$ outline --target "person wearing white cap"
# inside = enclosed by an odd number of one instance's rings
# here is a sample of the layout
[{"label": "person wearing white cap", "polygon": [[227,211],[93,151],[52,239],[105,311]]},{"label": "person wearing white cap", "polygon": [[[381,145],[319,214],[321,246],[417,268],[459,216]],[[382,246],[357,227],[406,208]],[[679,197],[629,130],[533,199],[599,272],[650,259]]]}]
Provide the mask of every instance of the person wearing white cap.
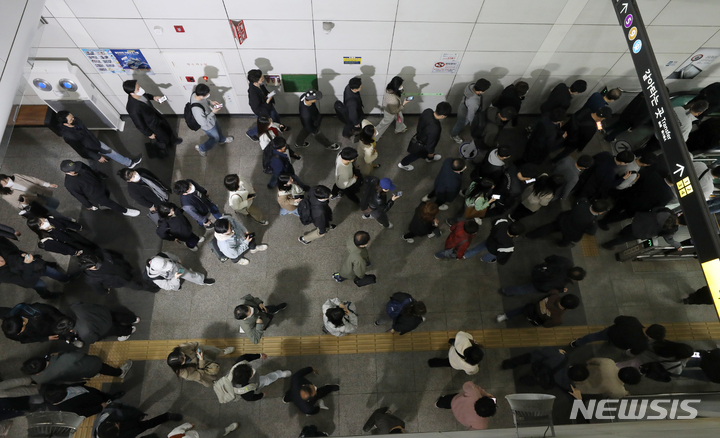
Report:
[{"label": "person wearing white cap", "polygon": [[216,429],[194,430],[194,424],[187,422],[172,430],[168,435],[168,438],[217,438],[228,435],[239,427],[239,425],[236,421],[232,423],[223,429]]},{"label": "person wearing white cap", "polygon": [[319,90],[309,90],[301,96],[299,106],[299,114],[303,128],[298,135],[295,141],[295,148],[301,148],[309,146],[309,142],[305,141],[310,134],[322,145],[329,150],[339,150],[339,143],[333,143],[319,130],[322,119],[322,116],[319,111],[316,104],[318,100],[322,99],[323,95]]},{"label": "person wearing white cap", "polygon": [[180,259],[176,255],[166,252],[161,252],[147,261],[145,269],[148,276],[152,282],[162,289],[176,291],[181,289],[181,279],[193,283],[200,285],[211,285],[215,283],[214,279],[205,277],[205,275],[196,272],[183,266]]}]

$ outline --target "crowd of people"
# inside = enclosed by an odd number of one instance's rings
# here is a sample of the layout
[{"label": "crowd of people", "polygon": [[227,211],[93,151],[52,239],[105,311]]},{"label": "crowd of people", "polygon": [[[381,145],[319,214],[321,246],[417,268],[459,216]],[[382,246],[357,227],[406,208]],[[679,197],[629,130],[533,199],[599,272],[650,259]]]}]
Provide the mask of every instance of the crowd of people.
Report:
[{"label": "crowd of people", "polygon": [[[585,81],[557,85],[541,106],[541,118],[528,128],[526,144],[500,143],[501,131],[515,125],[529,84],[516,81],[491,101],[484,96],[492,83],[482,78],[466,86],[450,137],[460,145],[457,155],[443,159],[435,150],[442,136],[442,121],[454,111],[447,101],[423,111],[398,168],[411,173],[415,161],[438,162],[432,191],[422,198],[411,219],[398,217],[390,210],[403,193],[379,169],[377,143],[394,121],[396,134],[405,132],[403,79],[395,76],[386,87],[382,120],[376,127],[365,117],[360,78],[351,78],[334,110],[344,126],[342,144],[333,142],[321,132],[320,90],[309,90],[299,98],[301,132],[291,141],[260,70],[248,72],[250,105],[258,121],[245,135],[262,148],[262,171],[268,175],[267,187],[276,193],[279,215],[294,215],[310,229],[297,239],[306,246],[335,229],[332,203],[344,197],[356,204],[363,219],[373,219],[387,230],[404,221],[401,238],[410,245],[418,238],[439,238],[442,234],[438,213],[454,208],[446,222],[449,232],[434,258],[461,261],[478,255],[481,262],[506,264],[515,253],[515,239],[557,237],[556,246],[567,247],[618,221],[633,220],[601,247],[609,250],[626,242],[660,236],[680,251],[683,245],[672,238],[684,221],[671,207],[676,195],[653,136],[631,148],[588,155],[581,152],[599,134],[609,141],[652,121],[640,93],[616,121],[609,105],[623,95],[619,88],[591,94],[580,110],[568,115],[570,103],[587,89]],[[5,337],[22,343],[64,341],[75,349],[26,359],[20,370],[28,377],[0,382],[2,420],[42,408],[97,416],[92,430],[96,438],[130,438],[165,422],[181,422],[183,416],[169,412],[145,421],[143,412],[118,401],[123,393],[106,394],[83,384],[97,374],[125,378],[133,362],[114,367],[80,349],[103,339],[128,340],[141,320],[130,310],[78,302],[63,310],[46,303],[22,303],[0,310]],[[142,212],[113,201],[100,165],[110,159],[124,166],[116,175],[127,184],[127,192],[157,226],[157,236],[196,251],[206,240],[219,261],[248,266],[254,253],[268,249],[242,221],[247,217],[260,226],[268,226],[268,213],[254,205],[256,182],[231,173],[222,178],[231,212],[222,211],[202,185],[221,181],[164,180],[141,166],[142,157],[128,158],[109,148],[69,111],[57,112],[61,136],[86,162],[65,160],[58,164],[65,176],[64,188],[88,210],[108,209],[133,218]],[[102,248],[83,235],[83,226],[60,213],[52,190],[59,186],[28,175],[0,175],[1,196],[18,210],[36,236],[38,249],[76,257],[78,269],[70,273],[13,243],[21,233],[3,224],[0,240],[0,282],[33,289],[45,300],[58,298],[63,291],[50,291],[43,276],[65,283],[80,276],[100,295],[123,287],[150,292],[181,290],[184,282],[213,287],[216,280],[184,266],[178,256],[164,250],[147,260],[139,272],[118,252]],[[692,346],[666,340],[664,326],[646,326],[633,316],[618,316],[612,326],[573,341],[567,348],[547,347],[503,361],[503,370],[531,364],[532,372],[521,381],[548,389],[558,387],[579,400],[584,393],[619,399],[644,376],[662,382],[677,376],[720,383],[720,349],[695,353]],[[266,387],[281,379],[291,379],[283,401],[294,404],[300,412],[311,416],[328,409],[322,398],[340,389],[339,385],[316,386],[308,379],[317,369],[259,371],[265,354],[241,354],[229,370],[221,370],[219,359],[235,351],[186,341],[170,351],[166,364],[178,377],[213,389],[220,403],[261,400]],[[551,255],[532,269],[530,283],[499,288],[502,296],[533,295],[532,302],[496,316],[498,323],[524,315],[530,326],[554,327],[562,324],[564,312],[578,308],[581,299],[567,287],[586,278],[586,272],[564,256]],[[145,92],[135,80],[122,84],[128,95],[127,111],[135,125],[163,155],[182,141],[153,104],[163,99]],[[498,407],[494,397],[470,380],[458,392],[438,397],[435,407],[452,410],[459,423],[473,429],[485,429]],[[223,133],[216,115],[223,105],[211,99],[208,85],[196,85],[184,113],[189,130],[202,130],[209,139],[194,147],[203,158],[217,145],[234,141]],[[377,282],[368,248],[372,235],[360,229],[347,237],[347,253],[337,272],[327,274],[339,283],[350,280],[360,288]],[[407,292],[393,291],[377,324],[400,336],[417,329],[426,320],[427,306]],[[329,151],[336,151],[333,187],[305,184],[292,166],[310,136]],[[233,311],[241,332],[257,345],[276,316],[288,307],[286,303],[265,304],[263,298],[246,294]],[[485,353],[469,332],[460,331],[449,342],[448,356],[429,359],[428,367],[449,367],[475,376]],[[341,337],[358,331],[357,303],[330,298],[322,305],[323,333]],[[674,109],[690,147],[708,122],[692,125],[720,103],[720,96],[704,90],[695,100]],[[603,340],[633,356],[621,364],[607,358],[594,358],[583,364],[569,364],[568,351]],[[362,430],[404,434],[405,422],[383,407],[374,411]],[[565,201],[572,206],[544,225],[529,231],[525,219],[546,207]],[[709,201],[718,171],[696,162],[703,192]],[[170,437],[198,436],[189,422],[172,430]],[[199,436],[225,436],[239,427],[234,423]],[[484,218],[492,221],[489,235],[475,240]],[[307,426],[301,436],[326,436],[314,426]],[[463,175],[470,173],[470,185],[464,188]],[[471,141],[461,137],[467,127]]]}]

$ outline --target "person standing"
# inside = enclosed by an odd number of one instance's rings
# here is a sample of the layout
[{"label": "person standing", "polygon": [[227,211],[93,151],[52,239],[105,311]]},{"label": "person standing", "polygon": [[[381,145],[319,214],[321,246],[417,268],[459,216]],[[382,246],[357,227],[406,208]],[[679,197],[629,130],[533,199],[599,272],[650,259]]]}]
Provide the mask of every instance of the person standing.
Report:
[{"label": "person standing", "polygon": [[53,188],[57,188],[58,184],[52,184],[34,177],[20,174],[6,175],[0,173],[0,196],[5,200],[15,207],[22,208],[19,201],[19,197],[23,196],[26,203],[37,202],[49,209],[54,210],[59,206],[59,200],[53,197]]},{"label": "person standing", "polygon": [[563,292],[567,292],[567,287],[575,281],[580,281],[584,279],[586,275],[586,271],[582,268],[578,266],[574,266],[571,260],[565,257],[557,255],[550,255],[545,258],[543,263],[534,266],[531,272],[531,282],[516,286],[501,287],[500,292],[502,295],[509,296],[524,295],[536,293],[547,293],[554,289]]},{"label": "person standing", "polygon": [[566,118],[566,114],[564,110],[557,108],[543,115],[534,125],[525,147],[521,162],[524,163],[532,163],[538,165],[545,163],[551,153],[562,145],[568,135],[562,128]]},{"label": "person standing", "polygon": [[315,224],[315,229],[305,233],[297,239],[303,244],[307,245],[326,234],[328,230],[336,228],[331,222],[333,217],[331,208],[329,206],[329,202],[331,195],[331,190],[325,186],[319,185],[313,187],[307,194],[305,198],[298,204],[298,214],[303,225]]},{"label": "person standing", "polygon": [[678,229],[679,219],[671,210],[665,207],[657,207],[649,212],[639,212],[634,215],[632,223],[626,226],[619,232],[615,238],[601,244],[601,247],[608,250],[612,250],[618,245],[638,239],[645,240],[651,239],[655,237],[662,237],[667,243],[682,252],[682,246],[681,242],[677,242],[673,238]]},{"label": "person standing", "polygon": [[142,154],[134,159],[127,158],[109,147],[90,132],[83,122],[68,111],[58,111],[57,117],[61,124],[59,128],[64,141],[74,149],[80,156],[88,161],[88,164],[93,170],[98,171],[97,163],[106,163],[108,158],[113,160],[126,167],[133,168],[139,164],[142,160]]},{"label": "person standing", "polygon": [[135,217],[140,214],[139,210],[124,207],[110,199],[110,193],[102,174],[94,171],[89,167],[79,162],[75,162],[70,160],[63,160],[59,168],[65,173],[64,187],[88,210],[94,211],[99,210],[99,207],[106,207],[112,210],[120,213],[126,216]]},{"label": "person standing", "polygon": [[396,200],[401,197],[394,193],[389,201],[387,199],[387,193],[396,189],[396,187],[389,178],[384,178],[380,179],[373,177],[365,177],[363,198],[360,203],[360,207],[363,213],[362,218],[365,219],[375,218],[382,226],[389,229],[393,228],[393,224],[388,221],[387,213],[392,207]]},{"label": "person standing", "polygon": [[541,104],[540,109],[541,113],[545,114],[549,113],[555,109],[559,108],[567,112],[572,102],[573,97],[586,91],[587,87],[586,81],[582,80],[575,80],[569,88],[566,83],[560,83],[552,89],[546,101]]},{"label": "person standing", "polygon": [[[370,242],[370,234],[364,231],[357,231],[347,242],[347,255],[340,271],[333,273],[332,278],[339,283],[344,281],[350,279],[356,282],[362,282],[366,275],[366,270],[371,264],[367,248]],[[374,281],[375,276],[371,275]]]},{"label": "person standing", "polygon": [[[290,128],[281,124],[279,115],[274,107],[274,99],[275,91],[269,92],[264,84],[265,79],[261,70],[257,69],[248,70],[247,79],[249,83],[248,93],[249,105],[254,114],[259,118],[264,117],[272,120],[279,125],[280,132],[290,131]],[[245,133],[253,141],[258,141],[258,134],[257,127],[255,126]]]},{"label": "person standing", "polygon": [[376,127],[377,133],[375,139],[377,143],[391,124],[395,121],[395,134],[400,134],[406,132],[408,128],[405,124],[403,112],[405,106],[409,102],[408,98],[402,99],[402,94],[404,89],[403,85],[403,79],[398,76],[394,76],[388,84],[382,101],[383,117],[381,121]]},{"label": "person standing", "polygon": [[338,150],[340,147],[338,143],[333,143],[320,131],[320,127],[322,119],[322,115],[317,107],[316,103],[323,98],[323,94],[318,90],[311,89],[300,96],[299,109],[299,115],[302,126],[302,128],[295,141],[295,147],[300,148],[310,146],[306,140],[309,135],[312,135],[316,141],[329,150]]},{"label": "person standing", "polygon": [[113,251],[101,249],[92,253],[84,253],[78,257],[79,268],[84,272],[85,280],[95,292],[101,295],[108,294],[112,288],[116,289],[126,287],[135,290],[154,292],[158,290],[156,286],[143,283],[140,275],[136,275],[135,269],[124,258],[121,254]]},{"label": "person standing", "polygon": [[592,156],[588,155],[582,155],[575,161],[572,156],[568,156],[558,161],[555,165],[552,171],[552,175],[559,175],[563,177],[565,181],[561,189],[559,189],[554,199],[566,200],[577,184],[580,178],[582,172],[593,166],[594,160]]},{"label": "person standing", "polygon": [[624,181],[631,178],[635,179],[636,176],[629,171],[619,174],[618,171],[622,166],[635,162],[635,157],[632,151],[624,150],[614,156],[609,152],[601,152],[593,156],[594,165],[583,174],[575,190],[577,198],[585,198],[590,200],[598,198],[603,198],[609,195],[611,190],[618,186]]},{"label": "person standing", "polygon": [[423,200],[415,210],[413,217],[408,227],[408,232],[401,237],[408,243],[414,243],[414,237],[426,235],[429,238],[438,237],[442,234],[439,228],[439,222],[436,217],[439,211],[439,207],[433,202],[424,202]]},{"label": "person standing", "polygon": [[202,83],[197,85],[190,98],[191,108],[192,115],[197,123],[204,132],[208,136],[208,140],[201,144],[195,146],[195,150],[203,157],[207,156],[207,152],[213,148],[217,143],[224,144],[230,143],[234,140],[233,136],[225,136],[222,131],[215,115],[221,110],[222,106],[219,102],[210,100],[210,88],[205,84]]},{"label": "person standing", "polygon": [[185,244],[191,251],[197,251],[200,243],[204,242],[205,238],[194,234],[191,224],[184,215],[182,211],[174,204],[168,202],[164,202],[159,205],[158,210],[159,218],[157,226],[156,233],[161,239]]},{"label": "person standing", "polygon": [[267,250],[268,244],[257,244],[253,233],[251,233],[240,223],[230,216],[225,216],[217,220],[214,225],[215,237],[213,242],[218,251],[233,262],[241,265],[245,265],[249,264],[249,260],[242,256],[247,252],[254,253]]},{"label": "person standing", "polygon": [[168,356],[166,362],[169,367],[173,370],[178,377],[185,380],[197,382],[208,388],[213,386],[213,384],[218,378],[220,367],[217,360],[221,357],[229,355],[235,351],[235,347],[227,347],[222,350],[216,347],[199,344],[198,342],[187,342],[175,347]]},{"label": "person standing", "polygon": [[560,213],[556,219],[552,222],[527,233],[527,238],[532,239],[540,238],[559,231],[563,236],[556,244],[561,247],[566,247],[581,240],[584,234],[595,235],[598,227],[597,221],[599,216],[609,209],[609,203],[604,200],[596,200],[591,204],[586,199],[582,198],[575,203],[571,209]]},{"label": "person standing", "polygon": [[358,325],[358,320],[355,303],[349,302],[341,302],[339,298],[333,298],[326,301],[322,306],[323,322],[323,332],[337,337],[341,337],[356,332]]},{"label": "person standing", "polygon": [[515,116],[512,120],[512,125],[514,128],[517,124],[518,118],[517,116],[520,112],[522,103],[529,89],[528,83],[524,81],[518,81],[517,83],[507,86],[501,93],[492,103],[493,106],[500,109],[508,107],[513,107],[516,111]]},{"label": "person standing", "polygon": [[45,261],[21,250],[6,238],[0,238],[0,283],[7,283],[16,285],[25,288],[33,288],[43,299],[51,299],[58,298],[63,292],[52,292],[48,291],[46,283],[40,278],[46,276],[63,283],[70,281],[70,277],[52,266]]},{"label": "person standing", "polygon": [[275,314],[283,310],[287,307],[287,303],[281,303],[277,305],[273,305],[265,306],[263,300],[248,294],[242,298],[242,303],[234,308],[234,318],[239,321],[241,333],[245,333],[254,344],[258,344],[264,334],[264,332],[270,324]]},{"label": "person standing", "polygon": [[135,407],[115,402],[106,406],[101,413],[97,415],[93,426],[92,433],[94,438],[134,438],[148,430],[170,421],[177,422],[182,421],[183,415],[168,412],[157,416],[148,420],[143,419],[148,415]]},{"label": "person standing", "polygon": [[591,111],[587,109],[576,112],[571,116],[566,128],[567,135],[564,149],[552,159],[556,162],[574,152],[581,153],[584,149],[595,136],[604,121],[612,116],[612,109],[609,107],[602,107],[595,111]]},{"label": "person standing", "polygon": [[[495,107],[491,107],[476,113],[470,125],[470,132],[474,143],[478,150],[479,154],[485,155],[488,151],[500,146],[497,141],[499,134],[510,121],[517,116],[517,110],[511,106],[500,109]],[[475,158],[479,160],[480,156]]]},{"label": "person standing", "polygon": [[452,113],[452,106],[447,102],[439,102],[434,111],[429,108],[424,110],[419,119],[416,133],[409,143],[407,151],[409,154],[402,159],[398,166],[400,168],[407,171],[411,171],[415,168],[410,164],[420,158],[425,158],[428,163],[439,160],[443,157],[439,154],[435,154],[435,149],[440,139],[442,128],[440,122]]},{"label": "person standing", "polygon": [[238,400],[241,398],[250,402],[258,401],[264,398],[266,393],[259,391],[282,378],[287,378],[291,376],[291,371],[287,370],[277,370],[261,376],[253,367],[250,362],[260,359],[268,359],[267,355],[263,353],[261,354],[243,354],[237,359],[235,364],[227,374],[219,379],[214,383],[213,387],[220,403],[226,403]]},{"label": "person standing", "polygon": [[514,252],[514,239],[525,233],[525,226],[519,222],[512,222],[507,219],[502,218],[495,221],[488,237],[485,241],[474,247],[466,251],[463,258],[466,259],[482,253],[481,260],[488,263],[498,263],[502,265],[506,264]]},{"label": "person standing", "polygon": [[444,250],[438,252],[433,256],[437,259],[463,259],[467,250],[475,235],[479,230],[479,225],[474,221],[459,221],[451,226],[450,233],[444,245]]},{"label": "person standing", "polygon": [[395,434],[405,433],[405,422],[398,417],[389,412],[389,407],[382,407],[375,410],[363,426],[363,432],[370,432],[374,427],[378,435]]},{"label": "person standing", "polygon": [[344,195],[354,203],[359,204],[358,193],[362,184],[362,174],[355,168],[354,163],[359,156],[358,151],[350,147],[344,147],[337,156],[335,162],[335,183],[332,190],[332,199],[336,199]]},{"label": "person standing", "polygon": [[410,294],[402,292],[394,292],[386,306],[386,312],[381,318],[375,321],[375,325],[378,326],[392,322],[390,333],[399,333],[399,335],[403,335],[417,328],[426,319],[427,309],[425,303],[421,301],[416,301]]},{"label": "person standing", "polygon": [[228,174],[224,179],[224,186],[229,192],[229,196],[228,203],[235,213],[245,216],[250,216],[253,220],[261,225],[269,225],[268,221],[264,219],[263,215],[259,208],[253,202],[256,195],[254,188],[250,183],[242,179],[236,174]]},{"label": "person standing", "polygon": [[168,252],[161,252],[146,261],[145,270],[148,278],[162,290],[177,291],[181,289],[181,279],[199,285],[213,285],[216,281],[192,270],[184,267],[177,256]]},{"label": "person standing", "polygon": [[619,368],[615,361],[609,358],[603,358],[597,357],[589,359],[586,363],[589,374],[588,378],[583,381],[575,383],[575,389],[584,395],[597,395],[604,399],[613,399],[618,400],[629,395],[629,391],[626,390],[625,385],[633,385],[638,384],[641,380],[642,376],[639,370],[633,367],[625,367]]},{"label": "person standing", "polygon": [[192,217],[201,226],[207,229],[213,228],[213,224],[210,217],[212,215],[217,221],[222,215],[218,207],[212,202],[206,189],[190,179],[176,181],[173,187],[174,193],[180,196],[182,209]]},{"label": "person standing", "polygon": [[324,404],[321,399],[333,392],[339,391],[340,387],[337,385],[326,385],[319,388],[312,384],[306,377],[310,373],[320,374],[317,370],[312,367],[306,367],[294,373],[291,377],[290,389],[287,391],[282,400],[285,403],[292,403],[303,413],[307,415],[314,415],[319,413],[321,409],[328,409]]},{"label": "person standing", "polygon": [[422,198],[423,203],[434,197],[440,211],[443,211],[449,208],[447,204],[451,203],[457,196],[460,192],[462,185],[462,174],[466,168],[465,160],[457,158],[447,158],[444,162],[434,182],[434,188],[430,193]]},{"label": "person standing", "polygon": [[77,415],[89,418],[101,412],[106,404],[121,397],[125,393],[121,391],[113,394],[105,393],[92,387],[77,384],[72,386],[56,385],[44,385],[44,401],[49,404],[52,410],[64,412],[71,412]]},{"label": "person standing", "polygon": [[263,152],[262,161],[263,171],[272,175],[267,187],[271,189],[275,188],[278,183],[278,178],[281,174],[285,173],[290,175],[297,179],[294,168],[289,158],[297,160],[302,158],[287,146],[287,142],[283,137],[277,136],[272,140],[268,146]]},{"label": "person standing", "polygon": [[474,430],[483,430],[488,428],[488,418],[496,414],[497,407],[492,395],[488,393],[483,389],[472,382],[469,381],[464,383],[462,392],[442,396],[437,399],[435,406],[442,409],[451,409],[456,419],[464,426]]},{"label": "person standing", "polygon": [[151,213],[155,213],[160,203],[168,201],[171,191],[158,177],[148,170],[143,168],[132,169],[124,168],[117,172],[118,176],[128,183],[127,186],[130,197],[140,205],[149,209]]},{"label": "person standing", "polygon": [[73,321],[67,325],[70,332],[74,334],[85,345],[89,345],[111,336],[117,338],[119,342],[126,341],[136,330],[135,325],[139,323],[140,319],[131,311],[123,309],[111,310],[107,307],[99,304],[94,304],[79,302],[70,305],[67,314]]},{"label": "person standing", "polygon": [[66,317],[63,313],[53,306],[42,303],[20,303],[12,308],[0,307],[0,317],[2,320],[2,330],[6,338],[25,344],[27,343],[46,342],[52,340],[58,340],[59,336],[55,332],[57,322]]},{"label": "person standing", "polygon": [[604,93],[600,92],[596,92],[591,95],[579,111],[583,110],[588,109],[592,112],[596,112],[599,109],[607,106],[611,103],[619,99],[622,95],[622,90],[619,88],[614,88]]},{"label": "person standing", "polygon": [[132,366],[132,361],[128,360],[119,368],[113,367],[104,363],[100,357],[86,354],[80,351],[54,353],[44,356],[30,358],[23,363],[21,370],[25,375],[29,375],[33,382],[39,385],[46,384],[76,383],[81,381],[88,380],[99,374],[115,377],[124,378]]},{"label": "person standing", "polygon": [[156,141],[158,147],[163,155],[167,155],[167,149],[172,146],[182,143],[182,139],[177,137],[170,125],[163,115],[153,106],[152,102],[155,101],[161,104],[168,98],[162,99],[163,96],[155,96],[146,92],[137,82],[137,80],[127,80],[123,82],[123,89],[128,95],[126,109],[131,119],[138,130],[150,139]]},{"label": "person standing", "polygon": [[343,102],[348,114],[348,119],[346,124],[343,129],[342,135],[346,138],[350,138],[354,134],[358,133],[361,127],[361,123],[364,118],[364,112],[362,98],[360,94],[359,94],[362,88],[362,81],[360,77],[355,77],[349,80],[348,84],[345,88],[343,94]]},{"label": "person standing", "polygon": [[428,360],[429,367],[452,367],[453,369],[465,371],[466,375],[476,375],[479,371],[479,364],[485,356],[481,345],[476,342],[471,334],[463,331],[459,331],[454,338],[449,339],[450,349],[449,347],[448,358],[432,358]]},{"label": "person standing", "polygon": [[465,126],[471,123],[478,112],[483,112],[483,93],[489,89],[491,84],[488,80],[482,78],[477,80],[474,84],[468,84],[463,91],[463,101],[459,106],[457,112],[457,121],[450,134],[453,140],[458,144],[463,144],[463,139],[459,136]]}]

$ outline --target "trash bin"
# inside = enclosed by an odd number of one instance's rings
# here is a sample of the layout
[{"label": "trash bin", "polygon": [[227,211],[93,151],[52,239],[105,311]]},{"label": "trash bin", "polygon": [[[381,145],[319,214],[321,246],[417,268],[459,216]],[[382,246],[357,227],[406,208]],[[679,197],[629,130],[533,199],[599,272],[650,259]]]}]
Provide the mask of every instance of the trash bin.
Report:
[{"label": "trash bin", "polygon": [[513,394],[504,396],[510,405],[513,416],[518,438],[520,437],[519,430],[520,427],[526,427],[545,426],[549,428],[551,432],[550,436],[555,437],[554,426],[552,420],[552,412],[555,396],[546,394],[525,393],[527,394]]}]

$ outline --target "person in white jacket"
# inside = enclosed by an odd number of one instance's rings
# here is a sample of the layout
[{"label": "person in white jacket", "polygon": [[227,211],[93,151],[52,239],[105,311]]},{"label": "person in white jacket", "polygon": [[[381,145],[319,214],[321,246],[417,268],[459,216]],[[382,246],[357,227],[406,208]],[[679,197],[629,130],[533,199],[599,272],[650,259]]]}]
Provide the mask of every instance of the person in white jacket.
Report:
[{"label": "person in white jacket", "polygon": [[266,394],[259,391],[282,378],[287,378],[291,376],[292,372],[288,370],[277,370],[261,376],[258,372],[251,364],[251,362],[260,359],[268,359],[267,355],[263,353],[261,354],[244,354],[237,359],[235,364],[227,374],[213,383],[213,388],[221,404],[237,401],[242,398],[247,401],[254,402],[262,399]]},{"label": "person in white jacket", "polygon": [[359,157],[357,150],[351,147],[346,147],[341,150],[336,159],[335,178],[335,184],[332,189],[332,195],[331,200],[336,199],[344,195],[349,199],[357,204],[361,203],[360,202],[358,194],[362,181],[355,173],[354,161]]},{"label": "person in white jacket", "polygon": [[259,117],[257,122],[258,136],[258,141],[262,150],[264,150],[268,145],[280,132],[281,125],[265,117]]},{"label": "person in white jacket", "polygon": [[228,435],[239,427],[239,425],[236,421],[232,423],[223,429],[216,429],[194,430],[194,424],[187,422],[172,430],[168,435],[168,438],[217,438]]},{"label": "person in white jacket", "polygon": [[244,216],[249,216],[258,223],[262,225],[268,225],[269,221],[265,220],[261,211],[258,207],[253,204],[256,193],[253,186],[248,182],[242,179],[236,174],[229,174],[224,179],[224,186],[229,192],[229,197],[228,201],[230,206],[235,212]]},{"label": "person in white jacket", "polygon": [[358,326],[358,320],[355,305],[350,302],[341,302],[339,298],[333,298],[326,301],[322,307],[324,327],[323,332],[339,337],[355,332]]},{"label": "person in white jacket", "polygon": [[205,277],[205,275],[196,272],[183,266],[180,259],[175,255],[168,252],[161,252],[148,260],[145,267],[147,275],[153,283],[164,290],[176,291],[181,289],[181,279],[200,285],[211,285],[215,283],[214,279]]},{"label": "person in white jacket", "polygon": [[484,356],[482,346],[475,341],[472,335],[463,331],[459,331],[454,338],[450,339],[448,343],[451,345],[449,349],[448,358],[432,358],[428,360],[429,367],[452,367],[453,369],[465,371],[466,374],[473,375],[479,373],[479,364]]},{"label": "person in white jacket", "polygon": [[242,255],[249,251],[253,253],[260,251],[265,251],[269,246],[265,244],[256,244],[254,236],[240,223],[230,216],[224,216],[216,220],[214,227],[215,232],[212,244],[216,247],[217,251],[234,262],[241,265],[247,265],[250,261]]}]

